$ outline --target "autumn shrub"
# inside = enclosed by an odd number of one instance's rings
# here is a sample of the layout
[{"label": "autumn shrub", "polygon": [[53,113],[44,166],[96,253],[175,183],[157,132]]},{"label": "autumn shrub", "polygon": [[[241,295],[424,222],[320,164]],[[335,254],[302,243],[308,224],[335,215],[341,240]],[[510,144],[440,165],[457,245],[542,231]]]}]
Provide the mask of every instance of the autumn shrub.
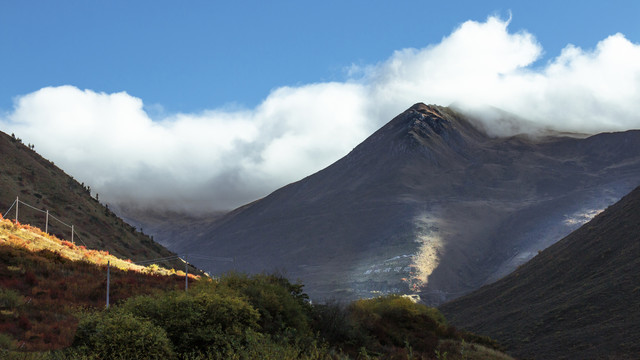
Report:
[{"label": "autumn shrub", "polygon": [[171,344],[164,329],[155,325],[150,321],[122,311],[108,311],[101,313],[85,314],[79,324],[73,342],[73,347],[80,353],[84,353],[94,359],[111,359],[116,355],[124,359],[160,359],[169,360],[175,358]]}]

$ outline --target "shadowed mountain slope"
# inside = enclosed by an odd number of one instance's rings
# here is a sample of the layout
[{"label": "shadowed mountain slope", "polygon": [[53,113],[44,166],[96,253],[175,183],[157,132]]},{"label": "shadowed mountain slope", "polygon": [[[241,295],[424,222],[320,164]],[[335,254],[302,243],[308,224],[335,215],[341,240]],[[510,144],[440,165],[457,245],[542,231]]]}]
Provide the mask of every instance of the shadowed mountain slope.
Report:
[{"label": "shadowed mountain slope", "polygon": [[253,272],[282,270],[293,279],[301,279],[314,300],[333,297],[348,299],[392,292],[419,294],[428,303],[438,303],[461,295],[505,275],[627,193],[640,182],[640,131],[602,134],[582,139],[564,136],[491,138],[479,130],[464,116],[448,108],[416,104],[381,128],[346,156],[318,173],[284,187],[264,198],[230,212],[208,225],[184,231],[170,248],[175,251],[236,258],[234,265],[205,261],[195,263],[200,267],[216,274],[231,269]]},{"label": "shadowed mountain slope", "polygon": [[453,324],[494,337],[518,357],[541,359],[640,359],[640,256],[640,187],[629,194],[571,234],[544,251],[503,279],[461,298],[445,304],[440,308]]},{"label": "shadowed mountain slope", "polygon": [[[18,196],[21,201],[39,209],[48,209],[52,215],[69,225],[73,225],[75,229],[75,240],[78,245],[84,245],[92,249],[106,250],[115,255],[135,261],[167,257],[174,254],[118,217],[110,210],[92,197],[88,186],[81,184],[16,138],[0,132],[0,211],[4,215]],[[18,216],[21,223],[30,224],[44,229],[46,225],[46,215],[21,203]],[[60,239],[71,240],[71,229],[50,217],[48,226],[49,233],[55,235]],[[183,267],[182,262],[164,263],[172,267]],[[15,219],[15,207],[7,214],[7,218]]]}]

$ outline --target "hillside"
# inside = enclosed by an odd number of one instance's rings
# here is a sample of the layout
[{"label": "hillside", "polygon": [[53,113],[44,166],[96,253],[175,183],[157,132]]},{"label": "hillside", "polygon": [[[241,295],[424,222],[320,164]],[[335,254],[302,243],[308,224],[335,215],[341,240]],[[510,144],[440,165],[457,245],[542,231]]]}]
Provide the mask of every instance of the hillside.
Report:
[{"label": "hillside", "polygon": [[197,266],[212,273],[221,273],[231,268],[252,273],[277,269],[305,283],[313,300],[364,298],[389,293],[418,294],[426,303],[437,304],[474,290],[507,274],[545,248],[562,238],[627,193],[640,182],[640,131],[600,134],[589,137],[546,134],[535,137],[522,135],[505,138],[490,137],[479,128],[473,120],[449,108],[431,105],[417,104],[396,117],[335,163],[308,177],[279,189],[263,198],[234,210],[208,224],[197,223],[164,242],[174,251],[236,258],[233,265],[210,261],[196,262]]},{"label": "hillside", "polygon": [[[153,265],[146,267],[134,264],[129,260],[121,259],[104,251],[90,250],[56,238],[28,225],[17,225],[8,220],[0,218],[0,341],[0,349],[11,345],[27,351],[63,348],[70,345],[77,322],[78,308],[104,308],[106,301],[106,284],[107,262],[110,262],[110,304],[116,304],[127,298],[157,290],[170,290],[184,287],[184,272],[164,269]],[[190,274],[193,280],[198,279]]]},{"label": "hillside", "polygon": [[[17,138],[0,132],[0,211],[3,215],[18,197],[23,202],[41,210],[49,210],[50,214],[65,223],[66,226],[51,217],[48,226],[48,232],[62,239],[71,240],[71,230],[67,225],[74,225],[75,241],[92,249],[104,250],[121,257],[136,261],[174,256],[174,254],[137,229],[126,223],[98,201],[99,194],[92,196],[89,186],[79,183],[53,164],[36,153],[31,147],[24,144]],[[46,214],[21,204],[19,211],[19,221],[37,226],[44,229],[46,225]],[[15,218],[15,207],[7,214],[7,218]],[[180,266],[179,262],[164,264],[171,267]]]},{"label": "hillside", "polygon": [[640,187],[629,194],[568,236],[542,252],[508,276],[471,294],[439,307],[455,326],[489,335],[499,340],[517,357],[539,359],[640,359],[640,256]]}]

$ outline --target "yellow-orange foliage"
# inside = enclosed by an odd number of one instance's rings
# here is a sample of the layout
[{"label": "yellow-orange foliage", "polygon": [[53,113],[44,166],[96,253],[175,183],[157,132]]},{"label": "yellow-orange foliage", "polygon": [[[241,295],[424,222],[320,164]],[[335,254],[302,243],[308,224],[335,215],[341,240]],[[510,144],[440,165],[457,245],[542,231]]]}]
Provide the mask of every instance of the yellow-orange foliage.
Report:
[{"label": "yellow-orange foliage", "polygon": [[[27,224],[16,224],[0,215],[0,244],[7,244],[16,247],[25,248],[32,251],[49,250],[56,253],[65,258],[76,261],[85,261],[99,265],[107,265],[107,261],[112,266],[127,271],[133,271],[168,276],[176,273],[175,270],[163,268],[156,265],[143,266],[134,264],[128,259],[121,259],[108,253],[107,251],[88,249],[84,246],[78,246],[66,240],[61,240],[56,237],[43,232],[39,228],[31,226]],[[197,275],[192,278],[199,278]],[[188,277],[192,277],[190,273]]]}]

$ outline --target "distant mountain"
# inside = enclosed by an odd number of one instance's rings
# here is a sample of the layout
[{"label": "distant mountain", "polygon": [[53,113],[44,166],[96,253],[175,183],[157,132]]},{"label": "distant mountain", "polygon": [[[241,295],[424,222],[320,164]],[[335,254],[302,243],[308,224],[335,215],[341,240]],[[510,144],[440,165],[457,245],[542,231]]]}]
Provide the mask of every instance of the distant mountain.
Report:
[{"label": "distant mountain", "polygon": [[113,211],[120,216],[128,223],[140,229],[144,229],[145,233],[152,234],[155,241],[166,247],[177,248],[182,248],[181,243],[188,240],[185,234],[197,233],[199,229],[203,229],[210,225],[227,212],[217,211],[198,213],[190,213],[182,211],[170,211],[163,209],[151,209],[143,207],[113,205]]},{"label": "distant mountain", "polygon": [[484,287],[464,297],[445,304],[440,308],[453,324],[494,337],[518,357],[538,359],[640,359],[640,268],[640,188],[636,188],[631,193],[568,236],[542,252],[508,276],[493,284]]},{"label": "distant mountain", "polygon": [[187,229],[176,236],[180,241],[166,243],[174,251],[236,258],[233,265],[211,261],[196,261],[196,265],[216,274],[232,269],[253,272],[280,270],[293,279],[301,279],[313,299],[334,298],[349,299],[393,292],[418,294],[428,303],[435,304],[461,295],[502,277],[588,220],[599,211],[613,203],[640,183],[640,131],[601,134],[585,138],[552,135],[534,137],[522,135],[505,138],[490,137],[469,119],[449,108],[416,104],[381,128],[346,156],[318,173],[284,187],[264,198],[241,207],[208,224]]},{"label": "distant mountain", "polygon": [[[92,249],[106,250],[115,255],[135,261],[168,257],[174,254],[132,226],[126,223],[109,209],[92,196],[88,185],[81,184],[15,137],[0,132],[0,211],[3,216],[18,196],[21,201],[39,210],[47,209],[50,213],[48,228],[50,234],[57,235],[60,239],[71,240],[71,230],[67,225],[73,225],[75,232],[74,240],[79,245],[84,245]],[[45,229],[47,215],[21,203],[18,216],[21,223],[30,224]],[[182,267],[183,263],[175,262],[162,264],[169,266]],[[7,218],[15,219],[15,207],[7,214]]]}]

